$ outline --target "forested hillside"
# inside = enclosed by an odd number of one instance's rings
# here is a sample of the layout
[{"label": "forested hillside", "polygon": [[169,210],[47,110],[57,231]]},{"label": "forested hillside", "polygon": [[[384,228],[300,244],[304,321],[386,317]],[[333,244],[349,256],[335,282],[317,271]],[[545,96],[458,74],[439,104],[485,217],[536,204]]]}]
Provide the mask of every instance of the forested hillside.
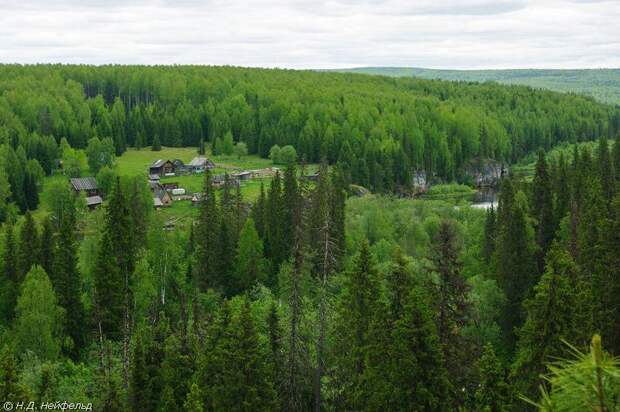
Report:
[{"label": "forested hillside", "polygon": [[422,170],[445,180],[461,179],[464,166],[474,158],[492,158],[511,163],[540,147],[548,149],[558,142],[592,140],[602,136],[613,137],[620,128],[620,115],[617,110],[581,97],[492,84],[462,84],[414,79],[395,79],[345,74],[219,67],[41,66],[0,66],[0,139],[28,149],[27,158],[38,158],[47,173],[50,169],[50,135],[58,142],[64,137],[73,149],[84,148],[91,137],[112,137],[118,156],[129,146],[147,147],[155,141],[166,146],[198,146],[201,139],[213,143],[231,133],[234,141],[245,141],[250,152],[267,158],[273,145],[294,145],[301,159],[317,163],[325,156],[330,163],[340,162],[352,182],[382,192],[395,191],[410,184],[413,171]]},{"label": "forested hillside", "polygon": [[455,81],[478,82],[494,81],[504,84],[524,85],[532,87],[552,90],[562,92],[571,92],[592,97],[602,102],[616,105],[620,105],[620,69],[515,69],[493,70],[449,70],[397,67],[362,67],[350,69],[334,70],[341,72],[361,73],[401,77],[408,77],[412,76],[427,79],[438,79]]},{"label": "forested hillside", "polygon": [[[0,395],[3,407],[106,411],[534,411],[617,411],[620,389],[620,304],[620,115],[613,108],[582,97],[490,84],[466,84],[345,74],[233,68],[177,67],[1,66],[0,83]],[[480,210],[461,197],[444,196],[452,191],[471,195],[476,189],[461,184],[437,185],[419,199],[391,194],[411,185],[413,172],[424,171],[446,181],[463,177],[464,166],[483,157],[508,162],[536,157],[534,173],[525,180],[509,172],[502,177],[497,206]],[[278,164],[270,175],[255,181],[256,195],[248,198],[246,186],[219,163],[196,174],[151,176],[152,161],[164,153],[187,159],[197,154],[264,167],[270,162],[239,150],[243,147]],[[186,206],[196,212],[182,221],[158,208],[153,198],[166,178],[203,183]],[[104,205],[93,207],[69,178],[82,176],[99,186]],[[546,154],[558,142],[594,141],[575,145]]]}]

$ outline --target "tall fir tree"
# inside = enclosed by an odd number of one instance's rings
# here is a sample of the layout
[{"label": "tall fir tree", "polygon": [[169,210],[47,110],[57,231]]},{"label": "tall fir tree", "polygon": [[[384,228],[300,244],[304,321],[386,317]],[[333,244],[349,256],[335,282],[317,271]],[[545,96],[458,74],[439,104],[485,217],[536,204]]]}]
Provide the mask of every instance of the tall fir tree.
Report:
[{"label": "tall fir tree", "polygon": [[193,268],[196,272],[196,285],[203,291],[209,288],[217,288],[221,287],[221,279],[218,272],[220,263],[218,260],[219,255],[221,223],[220,215],[215,196],[215,192],[212,183],[210,172],[207,171],[205,177],[204,197],[201,204],[201,208],[194,232],[195,247],[195,255]]},{"label": "tall fir tree", "polygon": [[511,389],[506,378],[506,371],[497,357],[492,345],[486,344],[477,365],[479,377],[479,383],[474,396],[475,400],[474,405],[476,411],[485,412],[507,412],[511,410]]},{"label": "tall fir tree", "polygon": [[616,190],[615,174],[613,162],[609,150],[608,140],[603,135],[599,140],[597,155],[598,159],[597,160],[598,171],[600,178],[603,195],[607,202],[607,203],[611,202]]},{"label": "tall fir tree", "polygon": [[437,307],[437,331],[446,369],[456,390],[452,397],[456,403],[455,408],[464,404],[462,389],[466,386],[470,371],[468,367],[472,362],[471,356],[474,351],[472,342],[464,336],[464,331],[471,319],[472,306],[469,300],[469,285],[461,273],[463,265],[460,260],[461,244],[457,234],[454,222],[443,220],[440,224],[437,232],[432,241],[429,256],[430,265],[429,269],[436,277],[434,288],[434,296]]},{"label": "tall fir tree", "polygon": [[514,329],[520,327],[524,319],[524,315],[522,311],[522,302],[530,293],[537,280],[537,267],[535,259],[535,249],[534,234],[526,211],[527,203],[522,192],[514,193],[513,183],[506,177],[502,185],[498,213],[498,233],[494,258],[495,276],[499,286],[507,296],[507,303],[502,319],[503,334],[508,350],[512,350],[516,340]]},{"label": "tall fir tree", "polygon": [[24,220],[19,233],[19,238],[17,256],[17,266],[18,278],[23,279],[33,265],[39,263],[39,252],[40,246],[39,239],[39,235],[36,223],[28,210],[24,216]]},{"label": "tall fir tree", "polygon": [[54,229],[50,218],[47,216],[43,219],[42,228],[40,243],[40,263],[43,269],[53,278],[53,272],[52,268],[54,257],[55,242],[55,238]]},{"label": "tall fir tree", "polygon": [[492,204],[491,207],[487,209],[486,214],[484,230],[483,247],[483,257],[486,263],[490,263],[492,257],[495,251],[496,231],[496,216],[495,209]]},{"label": "tall fir tree", "polygon": [[538,259],[539,270],[542,271],[544,263],[544,257],[553,239],[555,231],[555,221],[553,215],[552,181],[544,150],[538,151],[538,158],[535,169],[535,173],[532,184],[532,204],[531,211],[536,223],[536,240],[539,246]]},{"label": "tall fir tree", "polygon": [[526,321],[520,330],[516,356],[513,368],[514,379],[520,392],[529,397],[537,396],[538,386],[543,383],[538,377],[546,370],[545,363],[559,358],[566,354],[567,347],[561,340],[571,340],[575,337],[574,330],[579,325],[574,324],[576,305],[575,289],[572,281],[577,275],[577,267],[568,253],[562,250],[556,244],[548,255],[545,272],[534,290],[534,296],[523,304],[527,314]]},{"label": "tall fir tree", "polygon": [[265,265],[263,254],[263,246],[256,230],[252,219],[248,218],[241,233],[238,245],[233,274],[234,282],[233,288],[230,294],[238,294],[250,289],[254,285],[258,282],[265,282]]},{"label": "tall fir tree", "polygon": [[[54,248],[51,252],[51,278],[59,304],[65,309],[66,313],[64,320],[63,329],[66,335],[71,338],[71,345],[65,345],[65,351],[74,359],[78,358],[79,352],[85,342],[84,330],[85,310],[81,299],[82,291],[82,280],[77,266],[78,260],[78,254],[76,240],[76,210],[75,201],[65,203],[63,211],[63,218],[58,221],[58,231],[52,244]],[[45,260],[49,259],[50,251],[45,247]],[[50,229],[44,229],[44,235],[49,236],[45,231]]]},{"label": "tall fir tree", "polygon": [[0,302],[2,306],[2,317],[5,323],[9,323],[13,317],[16,300],[20,284],[19,283],[17,264],[16,245],[14,234],[14,227],[11,221],[7,221],[4,226],[4,244],[2,260],[3,277],[1,279],[1,285],[2,298]]},{"label": "tall fir tree", "polygon": [[95,302],[95,312],[97,328],[100,335],[113,340],[121,338],[126,330],[131,301],[130,294],[131,277],[135,263],[132,235],[133,231],[131,217],[126,198],[118,177],[109,199],[105,212],[103,232],[100,242],[94,270]]}]

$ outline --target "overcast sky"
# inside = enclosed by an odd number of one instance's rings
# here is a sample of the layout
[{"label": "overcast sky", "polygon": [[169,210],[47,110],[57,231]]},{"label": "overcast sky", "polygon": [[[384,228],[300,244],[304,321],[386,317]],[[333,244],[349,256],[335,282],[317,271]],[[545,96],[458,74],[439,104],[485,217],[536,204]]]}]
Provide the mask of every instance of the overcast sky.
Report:
[{"label": "overcast sky", "polygon": [[367,66],[402,66],[444,68],[580,68],[620,67],[620,0],[270,0],[0,0],[0,62],[34,63],[38,62],[152,64],[200,64],[300,68],[337,68]]}]

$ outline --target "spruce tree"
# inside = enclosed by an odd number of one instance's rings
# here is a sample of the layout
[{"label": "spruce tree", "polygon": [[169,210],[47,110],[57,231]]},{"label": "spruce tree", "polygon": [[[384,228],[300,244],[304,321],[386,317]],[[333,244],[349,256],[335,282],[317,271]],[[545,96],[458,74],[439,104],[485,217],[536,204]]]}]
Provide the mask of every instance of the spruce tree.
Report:
[{"label": "spruce tree", "polygon": [[264,275],[265,264],[263,254],[263,246],[256,230],[252,219],[248,218],[245,223],[240,235],[235,262],[233,275],[234,279],[234,287],[231,293],[237,294],[249,289],[258,282],[262,282],[265,280]]},{"label": "spruce tree", "polygon": [[129,401],[132,411],[149,410],[153,410],[148,408],[153,406],[151,396],[151,378],[148,368],[146,351],[142,336],[139,332],[136,336],[132,359]]},{"label": "spruce tree", "polygon": [[54,229],[50,218],[47,215],[43,220],[41,237],[40,244],[40,263],[43,269],[53,278],[53,273],[52,266],[54,258],[55,240]]},{"label": "spruce tree", "polygon": [[356,408],[356,399],[359,392],[365,367],[366,348],[369,343],[369,336],[373,314],[380,310],[379,302],[380,294],[380,287],[377,270],[367,241],[363,240],[360,245],[358,254],[355,258],[351,270],[347,272],[345,280],[345,287],[339,303],[338,318],[335,334],[335,348],[337,359],[336,380],[344,397],[341,402],[340,408],[349,409]]},{"label": "spruce tree", "polygon": [[24,220],[19,235],[17,265],[18,278],[23,279],[32,266],[39,262],[39,236],[36,224],[29,210],[24,214]]},{"label": "spruce tree", "polygon": [[475,410],[483,412],[506,412],[510,411],[510,387],[506,380],[506,374],[505,370],[496,356],[492,345],[486,344],[478,363],[479,385],[475,393]]},{"label": "spruce tree", "polygon": [[5,403],[7,399],[11,402],[26,401],[27,395],[26,389],[19,383],[19,375],[17,365],[17,361],[10,349],[9,345],[5,344],[0,352],[0,399]]},{"label": "spruce tree", "polygon": [[614,353],[620,353],[620,303],[616,297],[620,292],[620,253],[617,252],[620,250],[620,194],[617,194],[612,202],[608,229],[605,233],[605,238],[606,246],[605,250],[606,254],[607,280],[605,297],[610,297],[608,304],[611,310],[610,317],[610,334],[607,340],[609,349]]},{"label": "spruce tree", "polygon": [[577,276],[577,267],[568,253],[562,250],[556,244],[548,255],[545,272],[534,290],[534,296],[526,301],[524,305],[527,315],[525,323],[519,332],[519,338],[516,357],[513,367],[513,373],[519,389],[524,394],[530,397],[535,396],[541,383],[539,377],[545,370],[545,363],[557,359],[565,354],[567,347],[561,340],[572,340],[575,336],[574,332],[576,327],[582,327],[574,324],[576,305],[575,291],[571,281]]},{"label": "spruce tree", "polygon": [[286,224],[285,219],[285,207],[282,193],[280,173],[277,172],[271,183],[266,204],[266,241],[265,246],[266,254],[271,261],[273,270],[277,272],[280,264],[286,260],[288,251],[290,246],[285,243]]},{"label": "spruce tree", "polygon": [[203,412],[204,410],[202,399],[202,393],[198,385],[194,383],[191,387],[186,399],[183,405],[185,410],[189,411],[198,412]]},{"label": "spruce tree", "polygon": [[159,135],[157,134],[155,134],[154,138],[153,136],[152,147],[152,151],[161,151],[162,147]]},{"label": "spruce tree", "polygon": [[539,268],[542,272],[544,257],[553,239],[555,231],[555,221],[553,215],[552,183],[546,160],[544,151],[540,150],[538,153],[538,158],[535,169],[535,173],[532,185],[533,186],[532,205],[531,211],[533,216],[536,221],[536,239],[539,246],[538,261]]},{"label": "spruce tree", "polygon": [[[45,247],[46,260],[52,258],[51,264],[52,268],[51,275],[52,282],[60,305],[65,309],[66,313],[64,320],[63,329],[66,335],[71,338],[71,344],[65,348],[66,353],[77,359],[80,350],[84,343],[84,324],[85,316],[84,309],[81,299],[81,278],[77,266],[78,259],[77,254],[76,233],[76,212],[74,202],[69,202],[63,210],[63,218],[58,221],[58,232],[55,240],[52,244],[54,248],[52,252]],[[44,232],[45,237],[50,235]]]},{"label": "spruce tree", "polygon": [[432,315],[423,292],[418,288],[414,288],[408,295],[404,305],[403,316],[396,321],[391,332],[391,346],[390,350],[391,358],[386,366],[391,386],[391,392],[388,410],[423,410],[444,411],[451,410],[451,386],[445,369],[438,336],[432,320]]},{"label": "spruce tree", "polygon": [[1,286],[2,298],[0,302],[2,305],[2,317],[5,323],[8,323],[13,317],[17,295],[20,286],[18,276],[17,265],[16,248],[14,236],[13,222],[7,221],[4,226],[4,244],[2,260],[3,266],[3,274]]},{"label": "spruce tree", "polygon": [[615,175],[613,163],[610,155],[608,141],[603,135],[599,140],[597,162],[599,175],[604,198],[609,204],[615,193]]},{"label": "spruce tree", "polygon": [[130,211],[128,209],[127,201],[121,187],[119,177],[109,198],[105,213],[103,232],[100,242],[94,271],[95,295],[95,312],[98,332],[109,339],[115,340],[126,334],[129,320],[131,299],[130,294],[131,277],[135,263],[135,258],[133,248],[134,243],[132,237],[133,230]]},{"label": "spruce tree", "polygon": [[537,266],[535,260],[535,245],[533,237],[533,231],[525,211],[527,206],[522,191],[514,195],[512,182],[504,178],[498,211],[498,234],[494,258],[495,274],[498,285],[506,294],[507,302],[502,320],[503,332],[507,347],[510,351],[516,340],[514,330],[522,324],[524,317],[522,310],[522,302],[527,297],[537,280]]},{"label": "spruce tree", "polygon": [[221,287],[221,280],[218,272],[220,263],[218,259],[219,255],[221,222],[220,218],[220,214],[215,197],[215,192],[212,185],[211,176],[208,170],[205,175],[204,195],[199,216],[194,233],[195,247],[194,269],[196,272],[196,284],[203,292],[209,288],[217,288]]},{"label": "spruce tree", "polygon": [[469,371],[467,365],[471,364],[470,356],[473,352],[472,342],[463,335],[463,330],[467,326],[471,316],[471,304],[469,300],[469,286],[462,274],[462,264],[460,260],[461,245],[453,222],[445,220],[440,223],[437,233],[432,241],[429,258],[431,273],[436,274],[437,278],[434,288],[434,296],[437,307],[437,331],[446,369],[454,386],[457,390],[452,396],[458,404],[463,404],[462,393],[459,389],[465,387]]},{"label": "spruce tree", "polygon": [[495,251],[496,223],[496,216],[494,208],[492,204],[491,206],[486,212],[485,224],[484,228],[483,249],[483,257],[486,263],[490,263],[492,257]]},{"label": "spruce tree", "polygon": [[164,357],[161,366],[160,374],[163,380],[164,386],[171,389],[173,402],[177,409],[181,408],[190,389],[189,387],[193,372],[194,363],[189,349],[174,332],[166,338],[164,348]]}]

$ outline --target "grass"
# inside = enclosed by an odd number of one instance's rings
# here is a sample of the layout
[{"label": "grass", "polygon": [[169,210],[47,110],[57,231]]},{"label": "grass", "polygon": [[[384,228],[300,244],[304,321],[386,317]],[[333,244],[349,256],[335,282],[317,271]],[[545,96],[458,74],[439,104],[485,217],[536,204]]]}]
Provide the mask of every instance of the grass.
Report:
[{"label": "grass", "polygon": [[[120,157],[116,159],[115,170],[119,176],[146,176],[150,165],[157,159],[180,159],[186,164],[198,155],[196,148],[190,147],[181,148],[163,147],[161,151],[154,152],[148,148],[137,150],[130,148]],[[239,159],[235,156],[214,156],[206,154],[216,164],[216,168],[212,170],[213,174],[231,173],[241,170],[261,169],[274,166],[271,160],[252,155],[245,156]],[[200,208],[193,206],[190,200],[174,201],[171,207],[161,209],[155,212],[165,220],[177,220],[184,222],[197,216]],[[188,175],[167,177],[161,178],[162,182],[175,182],[189,194],[203,191],[204,174]],[[40,206],[35,213],[35,217],[41,218],[49,212],[48,208],[50,195],[48,188],[54,182],[68,182],[69,177],[62,175],[45,177],[40,195]],[[271,178],[255,179],[241,182],[241,191],[244,201],[251,202],[258,198],[260,191],[261,180],[266,190],[270,187]],[[313,173],[318,169],[318,165],[311,164],[306,167],[306,173]],[[93,176],[89,170],[82,171],[82,176]]]},{"label": "grass", "polygon": [[[116,171],[121,176],[147,175],[148,167],[157,159],[181,159],[185,164],[198,155],[196,148],[181,148],[163,147],[161,151],[154,152],[147,147],[141,150],[129,149],[120,157],[116,161]],[[244,156],[240,159],[235,156],[213,156],[207,152],[207,157],[215,163],[217,167],[210,171],[214,174],[232,173],[236,171],[268,168],[274,166],[271,160],[252,155]],[[183,222],[198,215],[199,208],[193,206],[190,200],[174,201],[172,206],[155,211],[165,220],[178,220]],[[202,192],[204,183],[204,174],[195,174],[167,177],[161,179],[161,183],[177,183],[179,187],[185,189],[187,194]],[[263,179],[256,179],[240,182],[241,191],[244,201],[250,202],[259,197],[261,180],[267,191],[271,181],[270,177]],[[306,173],[313,173],[318,169],[318,165],[312,164],[306,167]]]}]

